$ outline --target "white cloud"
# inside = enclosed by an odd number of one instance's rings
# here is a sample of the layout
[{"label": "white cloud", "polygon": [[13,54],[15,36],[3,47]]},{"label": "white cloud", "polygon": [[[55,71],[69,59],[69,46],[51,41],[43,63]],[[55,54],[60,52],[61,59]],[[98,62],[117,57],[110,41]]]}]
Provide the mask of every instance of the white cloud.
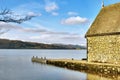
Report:
[{"label": "white cloud", "polygon": [[59,13],[55,11],[59,9],[58,5],[54,2],[46,1],[45,0],[46,5],[45,6],[45,11],[49,13],[54,16],[58,16]]},{"label": "white cloud", "polygon": [[43,5],[35,2],[30,2],[32,3],[28,3],[17,6],[12,9],[14,12],[12,12],[16,15],[20,16],[25,15],[36,16],[40,16],[43,15],[39,12],[37,11],[40,10],[43,8]]},{"label": "white cloud", "polygon": [[29,11],[27,15],[30,16],[41,16],[42,14],[41,13],[37,14],[37,13],[31,11],[30,13]]},{"label": "white cloud", "polygon": [[78,13],[76,12],[71,12],[73,11],[69,12],[68,11],[68,15],[73,16],[74,15],[78,15]]},{"label": "white cloud", "polygon": [[58,5],[54,2],[48,2],[45,7],[45,9],[47,12],[51,12],[57,10],[58,9]]},{"label": "white cloud", "polygon": [[[37,33],[44,34],[49,35],[47,34],[52,35],[75,35],[77,34],[73,34],[66,32],[59,32],[53,31],[43,28],[25,28],[21,26],[18,26],[16,25],[3,22],[0,22],[0,29],[2,29],[9,30],[7,29],[12,30],[13,30],[29,33],[27,32],[32,33]],[[38,24],[37,25],[38,27]],[[41,25],[40,24],[40,26],[41,26]]]},{"label": "white cloud", "polygon": [[24,28],[20,26],[14,25],[8,23],[2,22],[0,22],[0,29],[3,30],[14,30],[24,32],[25,32],[29,33],[27,32],[32,33],[42,33],[49,32],[45,29],[40,29],[36,28],[38,29],[34,28]]},{"label": "white cloud", "polygon": [[52,15],[55,16],[60,15],[56,12],[52,12]]},{"label": "white cloud", "polygon": [[88,22],[88,19],[87,18],[83,18],[79,16],[75,16],[77,17],[70,17],[66,19],[63,19],[61,22],[61,24],[70,25],[83,24]]},{"label": "white cloud", "polygon": [[70,44],[85,44],[85,40],[83,36],[82,38],[79,34],[67,32],[63,32],[53,31],[46,29],[34,28],[36,27],[32,28],[27,28],[19,26],[12,24],[10,24],[2,22],[1,24],[0,22],[1,29],[5,29],[5,30],[9,29],[9,31],[4,34],[1,35],[0,38],[4,38],[16,40],[29,41],[33,42],[46,43],[55,43]]},{"label": "white cloud", "polygon": [[12,9],[15,11],[21,12],[25,12],[28,11],[26,12],[30,11],[34,11],[32,10],[37,11],[38,9],[42,9],[44,6],[44,5],[36,2],[32,2],[30,3],[22,4],[18,6],[17,6],[14,8]]},{"label": "white cloud", "polygon": [[38,42],[49,43],[55,43],[68,44],[76,44],[74,45],[78,44],[82,45],[81,44],[87,45],[86,44],[85,38],[80,36],[81,35],[75,34],[77,35],[68,34],[70,35],[60,35],[62,36],[55,34],[57,35],[53,34],[55,35],[45,34],[44,35],[36,36],[32,36],[28,39],[33,40],[34,40]]}]

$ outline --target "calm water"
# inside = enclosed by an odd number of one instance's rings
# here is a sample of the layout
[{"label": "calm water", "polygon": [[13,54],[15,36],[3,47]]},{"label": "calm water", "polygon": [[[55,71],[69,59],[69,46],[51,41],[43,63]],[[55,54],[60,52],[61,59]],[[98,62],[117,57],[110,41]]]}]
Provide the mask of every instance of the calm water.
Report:
[{"label": "calm water", "polygon": [[33,63],[31,62],[31,58],[33,55],[37,56],[41,56],[49,58],[71,58],[78,59],[85,58],[86,56],[86,50],[13,50],[3,49],[5,50],[0,50],[0,80],[116,80],[114,79],[108,78],[101,76],[85,73],[80,72],[66,69],[53,66],[43,64]]}]

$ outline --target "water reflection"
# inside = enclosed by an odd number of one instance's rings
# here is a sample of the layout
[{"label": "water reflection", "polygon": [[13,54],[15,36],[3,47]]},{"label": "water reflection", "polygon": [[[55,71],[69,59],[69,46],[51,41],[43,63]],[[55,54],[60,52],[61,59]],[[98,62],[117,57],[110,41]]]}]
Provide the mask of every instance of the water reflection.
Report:
[{"label": "water reflection", "polygon": [[72,50],[40,50],[0,50],[0,80],[120,80],[120,76],[110,75],[110,76],[102,74],[96,74],[86,73],[78,71],[70,70],[63,68],[53,66],[49,65],[40,64],[36,63],[32,63],[31,61],[31,57],[34,55],[39,56],[45,56],[51,58],[69,58],[73,57],[77,59],[84,57],[85,57],[85,55],[86,51]]}]

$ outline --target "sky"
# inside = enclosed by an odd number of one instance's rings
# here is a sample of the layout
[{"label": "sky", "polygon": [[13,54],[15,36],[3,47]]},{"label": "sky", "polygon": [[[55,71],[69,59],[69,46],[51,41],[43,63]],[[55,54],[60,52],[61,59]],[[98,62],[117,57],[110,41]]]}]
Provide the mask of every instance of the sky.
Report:
[{"label": "sky", "polygon": [[[0,22],[0,29],[1,31],[5,31],[5,33],[0,34],[0,38],[14,40],[18,40],[34,42],[52,44],[67,44],[82,45],[86,45],[86,40],[84,36],[87,31],[102,7],[102,0],[0,0],[0,10],[7,8],[8,9],[12,10],[12,12],[16,15],[33,15],[37,16],[30,20],[22,23],[21,24],[13,23],[8,23]],[[105,6],[116,3],[120,2],[120,0],[104,0],[104,4]]]}]

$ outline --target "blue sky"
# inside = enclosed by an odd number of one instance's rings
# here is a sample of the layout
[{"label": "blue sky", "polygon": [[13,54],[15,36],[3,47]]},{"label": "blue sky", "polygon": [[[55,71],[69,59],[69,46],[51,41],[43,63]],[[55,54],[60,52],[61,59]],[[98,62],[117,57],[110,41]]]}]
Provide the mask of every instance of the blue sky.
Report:
[{"label": "blue sky", "polygon": [[[69,44],[82,45],[86,45],[86,41],[84,37],[84,36],[86,32],[89,28],[92,23],[99,12],[101,8],[102,4],[102,0],[0,0],[0,5],[1,9],[7,8],[12,10],[15,13],[13,14],[22,15],[36,15],[38,16],[29,21],[27,21],[21,24],[10,23],[6,23],[0,22],[0,29],[8,31],[5,33],[0,35],[1,38],[3,38],[15,40],[29,41],[33,42],[48,43],[56,43]],[[116,3],[120,2],[120,0],[104,0],[104,2],[105,6]]]}]

